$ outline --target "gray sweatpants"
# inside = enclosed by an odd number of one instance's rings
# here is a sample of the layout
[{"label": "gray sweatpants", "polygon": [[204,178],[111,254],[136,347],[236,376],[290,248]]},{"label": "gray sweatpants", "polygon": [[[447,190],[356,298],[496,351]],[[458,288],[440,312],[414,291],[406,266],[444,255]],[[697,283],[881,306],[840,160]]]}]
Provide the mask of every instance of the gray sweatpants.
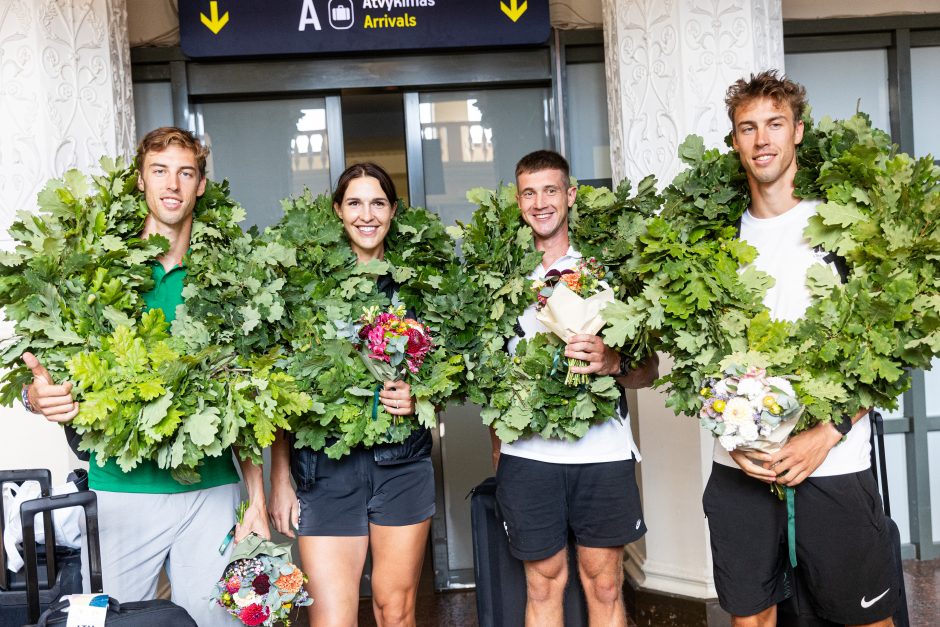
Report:
[{"label": "gray sweatpants", "polygon": [[[228,562],[231,546],[221,556],[217,549],[234,523],[234,514],[240,495],[239,483],[176,494],[144,494],[97,491],[104,592],[121,602],[141,601],[155,598],[159,574],[164,565],[172,588],[172,601],[186,609],[200,627],[231,627],[233,618],[218,606],[210,606],[209,595]],[[90,590],[85,550],[83,554],[83,575],[85,592]]]}]

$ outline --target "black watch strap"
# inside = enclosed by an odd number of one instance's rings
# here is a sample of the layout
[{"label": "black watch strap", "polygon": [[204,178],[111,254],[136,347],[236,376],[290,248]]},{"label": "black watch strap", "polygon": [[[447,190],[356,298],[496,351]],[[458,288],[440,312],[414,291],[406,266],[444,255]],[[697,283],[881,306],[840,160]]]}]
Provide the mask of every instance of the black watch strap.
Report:
[{"label": "black watch strap", "polygon": [[849,415],[842,415],[841,420],[837,421],[833,421],[833,425],[838,432],[845,437],[849,433],[853,426],[853,423]]},{"label": "black watch strap", "polygon": [[619,370],[616,376],[623,376],[629,372],[630,368],[630,360],[628,356],[624,354],[620,354],[619,365]]}]

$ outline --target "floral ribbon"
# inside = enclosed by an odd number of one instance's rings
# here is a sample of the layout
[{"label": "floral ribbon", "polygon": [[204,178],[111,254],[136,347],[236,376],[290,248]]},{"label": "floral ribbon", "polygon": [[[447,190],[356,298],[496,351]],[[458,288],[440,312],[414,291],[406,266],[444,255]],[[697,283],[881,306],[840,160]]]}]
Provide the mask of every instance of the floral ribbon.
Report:
[{"label": "floral ribbon", "polygon": [[549,376],[554,376],[557,371],[561,361],[561,356],[564,346],[559,346],[556,350],[553,358],[552,369]]},{"label": "floral ribbon", "polygon": [[795,489],[789,486],[784,486],[787,510],[787,531],[788,537],[789,559],[791,566],[795,568],[797,565],[796,546],[795,527]]},{"label": "floral ribbon", "polygon": [[372,422],[377,420],[378,407],[379,401],[379,394],[382,388],[382,383],[375,386],[372,408],[371,416]]}]

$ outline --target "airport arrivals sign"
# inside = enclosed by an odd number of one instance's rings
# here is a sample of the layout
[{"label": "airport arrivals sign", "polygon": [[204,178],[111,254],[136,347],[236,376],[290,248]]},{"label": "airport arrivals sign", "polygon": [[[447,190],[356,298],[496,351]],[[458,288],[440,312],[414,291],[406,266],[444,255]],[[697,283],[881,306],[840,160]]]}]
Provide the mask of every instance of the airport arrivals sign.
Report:
[{"label": "airport arrivals sign", "polygon": [[550,26],[548,0],[180,0],[179,5],[181,48],[191,58],[357,52],[362,51],[406,50],[464,47],[484,47],[538,44],[548,41]]}]

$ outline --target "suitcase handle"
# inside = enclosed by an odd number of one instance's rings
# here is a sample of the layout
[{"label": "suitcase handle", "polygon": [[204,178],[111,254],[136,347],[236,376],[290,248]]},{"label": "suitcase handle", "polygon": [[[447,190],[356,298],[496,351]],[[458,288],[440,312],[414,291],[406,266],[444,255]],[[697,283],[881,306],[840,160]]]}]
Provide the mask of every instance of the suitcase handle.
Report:
[{"label": "suitcase handle", "polygon": [[891,512],[886,460],[884,424],[882,414],[873,408],[869,413],[872,428],[870,444],[871,456],[871,466],[876,482],[880,481],[884,508],[886,516],[891,517]]},{"label": "suitcase handle", "polygon": [[35,546],[35,536],[34,519],[37,514],[64,508],[79,506],[83,508],[85,517],[91,592],[102,593],[102,573],[98,526],[97,497],[93,491],[86,491],[45,497],[28,501],[21,504],[20,512],[23,530],[27,584],[27,614],[29,623],[36,623],[40,614],[40,609],[38,585],[38,567]]},{"label": "suitcase handle", "polygon": [[[10,482],[20,484],[26,481],[38,481],[40,488],[40,495],[49,496],[51,489],[51,472],[47,469],[18,469],[0,471],[0,491],[4,484]],[[47,566],[47,584],[50,589],[55,586],[56,574],[55,551],[55,539],[52,512],[43,514],[44,532],[46,540],[45,551]],[[8,590],[11,583],[8,579],[6,554],[0,541],[0,589]],[[0,497],[0,540],[2,540],[6,515]]]}]

